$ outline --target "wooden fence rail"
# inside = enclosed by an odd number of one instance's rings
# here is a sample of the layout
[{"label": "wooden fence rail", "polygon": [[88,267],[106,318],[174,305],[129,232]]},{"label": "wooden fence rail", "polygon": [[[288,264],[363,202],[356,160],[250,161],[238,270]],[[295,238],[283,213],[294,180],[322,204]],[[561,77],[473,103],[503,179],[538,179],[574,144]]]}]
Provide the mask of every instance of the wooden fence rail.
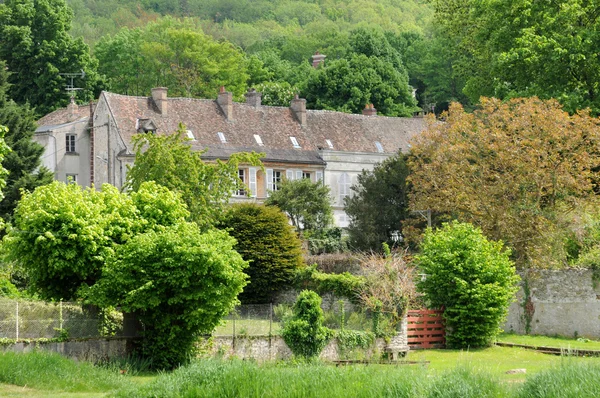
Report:
[{"label": "wooden fence rail", "polygon": [[411,349],[445,348],[445,328],[442,316],[443,310],[428,310],[409,310],[407,314],[407,330],[408,344]]}]

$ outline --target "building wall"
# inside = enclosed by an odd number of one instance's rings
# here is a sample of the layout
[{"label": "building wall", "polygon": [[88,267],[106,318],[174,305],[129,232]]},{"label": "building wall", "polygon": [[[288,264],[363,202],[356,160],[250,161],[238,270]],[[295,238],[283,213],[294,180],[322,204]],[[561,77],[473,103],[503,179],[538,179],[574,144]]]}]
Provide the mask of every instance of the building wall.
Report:
[{"label": "building wall", "polygon": [[569,337],[582,336],[596,339],[600,338],[600,288],[593,270],[577,269],[566,269],[562,270],[537,270],[521,274],[522,280],[520,289],[516,296],[516,301],[511,304],[507,320],[504,325],[503,330],[523,334],[559,335]]},{"label": "building wall", "polygon": [[[32,139],[44,146],[45,150],[42,156],[42,165],[46,167],[53,172],[56,180],[66,182],[68,175],[76,176],[77,183],[84,186],[90,186],[90,145],[88,125],[88,119],[86,118],[78,121],[62,125],[47,131],[37,132]],[[75,146],[75,152],[66,152],[66,135],[71,134],[76,135]]]}]

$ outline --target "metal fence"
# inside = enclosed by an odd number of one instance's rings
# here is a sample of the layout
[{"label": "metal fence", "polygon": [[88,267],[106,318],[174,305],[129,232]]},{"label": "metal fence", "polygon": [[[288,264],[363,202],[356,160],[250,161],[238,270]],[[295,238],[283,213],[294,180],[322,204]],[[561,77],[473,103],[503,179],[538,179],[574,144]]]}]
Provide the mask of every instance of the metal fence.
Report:
[{"label": "metal fence", "polygon": [[[96,308],[83,306],[79,303],[66,302],[50,303],[38,301],[0,299],[0,337],[19,340],[64,337],[75,338],[114,337],[133,337],[139,327],[134,325],[136,319],[125,317],[119,311],[101,312]],[[292,314],[292,304],[264,304],[262,305],[242,305],[235,308],[216,328],[213,334],[217,336],[266,336],[279,335],[284,321]],[[324,325],[332,329],[372,330],[372,322],[370,313],[356,308],[345,302],[340,301],[324,306]]]},{"label": "metal fence", "polygon": [[83,306],[79,303],[64,302],[52,303],[37,301],[0,299],[0,338],[4,338],[20,340],[28,339],[53,338],[64,336],[71,338],[83,338],[117,336],[124,337],[134,337],[124,335],[123,330],[129,330],[124,325],[123,315],[117,311],[107,312],[99,312],[96,308]]},{"label": "metal fence", "polygon": [[[292,304],[263,304],[259,305],[242,305],[235,308],[214,331],[214,336],[262,336],[279,335],[284,322],[292,313]],[[341,301],[324,308],[324,325],[332,329],[346,329],[370,331],[372,327],[372,321],[370,312],[359,309],[345,302]]]}]

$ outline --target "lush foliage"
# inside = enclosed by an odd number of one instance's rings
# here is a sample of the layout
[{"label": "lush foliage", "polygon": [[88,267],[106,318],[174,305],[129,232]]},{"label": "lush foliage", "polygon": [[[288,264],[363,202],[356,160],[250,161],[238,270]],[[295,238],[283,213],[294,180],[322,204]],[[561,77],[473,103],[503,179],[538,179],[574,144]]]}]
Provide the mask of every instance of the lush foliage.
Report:
[{"label": "lush foliage", "polygon": [[303,236],[308,245],[308,249],[311,255],[333,254],[346,252],[348,249],[348,238],[343,233],[342,227],[332,227],[314,231],[304,231]]},{"label": "lush foliage", "polygon": [[100,62],[99,71],[108,77],[111,89],[121,93],[132,95],[148,95],[153,87],[160,86],[169,87],[169,95],[187,97],[215,97],[220,86],[224,86],[235,95],[240,96],[245,92],[248,76],[246,72],[246,63],[243,53],[227,42],[219,42],[204,34],[199,26],[190,20],[178,20],[167,17],[148,24],[141,28],[130,29],[125,27],[113,37],[105,37],[97,44],[95,53]]},{"label": "lush foliage", "polygon": [[307,359],[316,358],[326,345],[332,334],[331,330],[323,326],[323,312],[321,308],[321,297],[315,292],[308,290],[304,290],[299,295],[293,309],[293,314],[291,319],[287,320],[281,334],[284,340],[295,356]]},{"label": "lush foliage", "polygon": [[218,160],[214,163],[205,163],[201,158],[202,152],[194,150],[186,135],[184,126],[180,125],[179,131],[166,135],[141,134],[134,136],[133,141],[136,154],[134,165],[128,170],[126,187],[134,191],[139,190],[142,184],[147,181],[153,181],[180,194],[191,214],[191,219],[203,228],[213,225],[223,213],[226,205],[235,190],[243,188],[243,184],[238,177],[238,167],[240,163],[260,165],[259,154],[237,153],[232,155],[227,162]]},{"label": "lush foliage", "polygon": [[203,234],[194,223],[180,223],[172,226],[138,235],[116,248],[114,256],[109,257],[100,280],[92,289],[90,299],[104,306],[110,304],[118,306],[124,311],[135,313],[144,326],[141,355],[152,360],[152,366],[159,369],[172,368],[189,361],[197,338],[202,334],[210,334],[224,316],[232,310],[245,283],[246,276],[242,271],[247,264],[233,248],[235,241],[223,231],[211,230]]},{"label": "lush foliage", "polygon": [[395,156],[387,159],[380,164],[376,165],[373,171],[364,170],[358,177],[358,183],[350,188],[355,194],[345,197],[345,211],[350,217],[350,224],[348,228],[349,242],[352,248],[363,250],[379,250],[383,242],[393,245],[391,236],[393,232],[402,230],[403,222],[409,214],[408,195],[408,185],[406,180],[409,174],[409,170],[405,162],[405,156],[400,153]]},{"label": "lush foliage", "polygon": [[559,396],[568,398],[587,397],[592,397],[600,395],[600,382],[597,376],[600,371],[600,366],[596,363],[575,363],[574,361],[564,360],[559,365],[541,372],[527,379],[522,388],[516,396],[520,398],[534,397],[547,398]]},{"label": "lush foliage", "polygon": [[492,343],[494,338],[500,331],[500,324],[505,317],[510,303],[516,293],[518,280],[513,263],[509,259],[509,251],[503,249],[502,243],[487,240],[480,230],[467,223],[452,222],[435,231],[430,229],[426,231],[422,245],[422,252],[415,257],[421,272],[425,273],[425,278],[418,283],[418,287],[425,295],[431,306],[444,308],[444,316],[448,333],[446,337],[447,346],[461,348],[486,346]]},{"label": "lush foliage", "polygon": [[107,256],[112,252],[114,245],[123,243],[142,231],[176,223],[189,214],[176,196],[165,189],[148,183],[130,196],[119,193],[116,188],[105,184],[100,192],[93,189],[82,189],[78,185],[56,182],[40,187],[31,193],[25,193],[15,211],[13,225],[4,241],[4,253],[7,259],[22,269],[29,278],[30,288],[38,293],[41,298],[53,300],[68,300],[78,296],[78,290],[83,286],[91,286],[99,279]]},{"label": "lush foliage", "polygon": [[356,302],[360,291],[365,283],[365,277],[354,275],[348,272],[338,273],[327,273],[316,270],[316,265],[311,265],[297,272],[295,284],[301,288],[313,290],[320,294],[332,293],[336,296],[341,297],[345,297]]},{"label": "lush foliage", "polygon": [[544,98],[556,98],[571,112],[591,106],[596,114],[600,109],[598,96],[599,64],[594,43],[598,40],[600,23],[596,15],[598,5],[597,1],[560,1],[543,3],[518,0],[481,2],[469,0],[454,1],[433,1],[436,12],[436,21],[441,30],[440,34],[449,38],[452,51],[457,59],[454,66],[466,79],[463,91],[475,102],[483,95],[504,98],[535,95]]},{"label": "lush foliage", "polygon": [[230,235],[234,237],[237,241],[235,248],[250,265],[245,271],[249,276],[249,282],[240,297],[243,303],[266,303],[271,301],[273,294],[291,282],[297,270],[303,266],[301,247],[301,243],[293,229],[289,224],[286,216],[278,208],[263,206],[255,204],[235,204],[229,208],[220,227],[228,230]]},{"label": "lush foliage", "polygon": [[82,89],[79,98],[86,101],[97,96],[98,76],[96,72],[97,62],[90,55],[89,49],[82,39],[74,39],[69,33],[73,13],[63,0],[9,0],[0,3],[0,35],[3,39],[0,43],[0,59],[5,60],[9,71],[9,82],[11,86],[10,97],[20,104],[28,103],[35,108],[38,113],[44,114],[68,103],[70,94],[65,91],[68,80],[59,73],[74,73],[85,72],[85,78],[79,78],[74,81],[75,86]]},{"label": "lush foliage", "polygon": [[2,163],[3,167],[9,172],[3,192],[4,196],[0,203],[0,216],[5,220],[9,220],[20,197],[22,189],[31,191],[38,186],[50,183],[53,179],[53,175],[44,167],[40,167],[41,159],[44,150],[42,146],[32,140],[36,128],[34,111],[27,105],[18,105],[9,98],[9,86],[8,81],[9,75],[4,62],[0,62],[0,124],[8,128],[5,138],[6,143],[11,147],[12,151],[7,153]]},{"label": "lush foliage", "polygon": [[565,231],[561,229],[560,216],[577,206],[583,200],[593,200],[598,179],[597,168],[600,163],[598,121],[584,112],[574,115],[564,112],[556,101],[543,101],[535,98],[511,100],[505,103],[492,99],[484,99],[480,110],[467,114],[460,105],[454,104],[447,115],[445,123],[435,123],[432,119],[428,130],[414,141],[411,153],[412,208],[430,209],[452,213],[461,220],[471,222],[481,227],[485,234],[495,240],[502,239],[512,248],[518,267],[532,266],[545,267],[566,264],[566,255],[564,244]]},{"label": "lush foliage", "polygon": [[299,231],[306,230],[323,230],[331,224],[332,220],[332,214],[330,194],[330,189],[320,181],[312,182],[307,178],[293,180],[285,180],[281,182],[279,189],[270,193],[269,197],[265,200],[265,204],[279,207],[283,211],[287,214],[291,221],[293,226]]}]

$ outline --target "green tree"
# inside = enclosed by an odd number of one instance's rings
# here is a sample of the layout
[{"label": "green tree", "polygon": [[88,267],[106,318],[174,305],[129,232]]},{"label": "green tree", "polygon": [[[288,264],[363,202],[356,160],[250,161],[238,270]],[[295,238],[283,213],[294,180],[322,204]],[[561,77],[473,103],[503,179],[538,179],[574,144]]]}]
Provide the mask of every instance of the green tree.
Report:
[{"label": "green tree", "polygon": [[294,306],[292,318],[286,322],[282,331],[282,337],[295,356],[307,359],[311,359],[317,357],[323,349],[332,335],[332,331],[323,326],[324,315],[321,306],[321,297],[315,292],[309,290],[305,290],[300,293]]},{"label": "green tree", "polygon": [[439,34],[449,38],[455,61],[453,67],[465,80],[463,91],[475,104],[481,95],[505,98],[524,96],[537,96],[544,99],[557,98],[569,112],[590,107],[596,113],[600,112],[599,85],[599,62],[595,44],[598,40],[600,22],[596,16],[598,5],[597,1],[579,1],[531,2],[519,0],[481,2],[472,0],[448,1],[438,0],[433,2],[436,11],[436,21],[440,29]]},{"label": "green tree", "polygon": [[236,204],[231,206],[219,228],[226,229],[237,241],[235,248],[250,265],[245,271],[250,276],[249,283],[240,296],[240,300],[244,303],[266,303],[271,301],[274,294],[292,281],[297,270],[303,266],[301,244],[293,229],[289,224],[286,215],[277,208],[253,204]]},{"label": "green tree", "polygon": [[7,126],[8,130],[5,136],[6,143],[13,149],[7,154],[2,164],[9,172],[3,192],[4,197],[0,202],[0,216],[5,220],[10,220],[15,207],[21,196],[21,189],[32,191],[38,186],[50,183],[53,179],[52,173],[44,167],[40,167],[41,159],[44,150],[42,146],[32,140],[36,128],[34,111],[26,105],[22,106],[18,105],[8,97],[8,78],[9,74],[5,67],[5,63],[0,61],[0,125]]},{"label": "green tree", "polygon": [[63,0],[8,0],[0,3],[0,35],[3,39],[0,43],[0,59],[5,60],[10,73],[9,82],[11,84],[10,97],[19,104],[29,103],[40,114],[45,114],[61,106],[67,106],[70,96],[65,90],[67,79],[59,73],[74,73],[85,72],[85,78],[74,80],[75,85],[83,90],[76,95],[82,100],[88,100],[96,97],[99,80],[96,70],[97,62],[90,54],[89,49],[82,39],[74,39],[69,33],[73,13]]},{"label": "green tree", "polygon": [[165,135],[157,135],[141,134],[134,136],[133,141],[136,156],[134,164],[127,173],[126,188],[136,191],[147,181],[154,181],[159,184],[179,193],[189,209],[193,221],[203,228],[214,224],[223,213],[224,207],[235,190],[243,188],[243,184],[238,177],[238,166],[242,163],[254,165],[260,165],[260,154],[237,153],[232,155],[227,162],[218,160],[214,163],[205,163],[201,158],[202,153],[193,151],[188,142],[184,126],[180,125],[179,130],[173,134]]},{"label": "green tree", "polygon": [[379,250],[383,241],[393,245],[391,236],[394,231],[402,231],[403,222],[409,214],[408,187],[407,180],[409,169],[405,161],[405,155],[400,153],[395,156],[387,159],[380,164],[376,165],[373,171],[363,171],[358,177],[358,184],[351,186],[354,194],[345,198],[345,211],[350,217],[350,223],[348,230],[351,246],[356,249],[365,250]]},{"label": "green tree", "polygon": [[100,277],[107,257],[117,245],[127,242],[131,237],[150,229],[172,225],[184,219],[189,214],[177,196],[163,187],[149,182],[130,195],[119,193],[117,189],[105,184],[100,192],[93,189],[83,189],[75,184],[67,184],[56,181],[25,194],[15,209],[13,224],[4,240],[3,251],[6,260],[25,272],[29,280],[30,288],[42,298],[50,300],[68,300],[80,297],[80,289],[94,285]]},{"label": "green tree", "polygon": [[320,181],[312,182],[307,178],[295,180],[284,180],[280,185],[279,190],[271,192],[269,197],[265,200],[265,204],[279,207],[283,211],[287,214],[296,230],[300,232],[304,230],[322,230],[328,227],[332,221],[332,216],[330,192],[329,187],[325,185]]},{"label": "green tree", "polygon": [[446,223],[442,228],[436,231],[428,229],[425,234],[422,246],[422,252],[416,256],[416,262],[425,276],[417,285],[433,307],[444,307],[444,316],[448,332],[446,338],[447,346],[453,348],[471,348],[489,346],[500,331],[500,324],[506,316],[509,305],[517,291],[519,278],[515,271],[514,263],[509,259],[510,251],[504,250],[502,242],[488,241],[480,230],[467,223]]},{"label": "green tree", "polygon": [[105,37],[96,47],[96,55],[100,61],[100,72],[108,77],[114,91],[138,95],[147,95],[153,86],[167,86],[175,96],[198,97],[215,97],[220,86],[224,86],[235,95],[240,96],[245,92],[248,78],[247,69],[247,62],[242,52],[226,41],[219,42],[206,35],[190,19],[178,20],[168,16],[139,28],[134,29],[124,28],[114,37]]},{"label": "green tree", "polygon": [[172,369],[189,361],[193,353],[194,346],[199,336],[211,333],[225,315],[233,309],[245,283],[246,276],[243,271],[247,264],[233,248],[235,241],[223,231],[211,230],[204,233],[193,223],[179,223],[174,225],[137,235],[115,249],[114,255],[109,258],[100,280],[91,290],[91,301],[103,305],[121,306],[122,310],[136,314],[144,327],[141,354],[152,361],[152,367],[158,369]]}]

